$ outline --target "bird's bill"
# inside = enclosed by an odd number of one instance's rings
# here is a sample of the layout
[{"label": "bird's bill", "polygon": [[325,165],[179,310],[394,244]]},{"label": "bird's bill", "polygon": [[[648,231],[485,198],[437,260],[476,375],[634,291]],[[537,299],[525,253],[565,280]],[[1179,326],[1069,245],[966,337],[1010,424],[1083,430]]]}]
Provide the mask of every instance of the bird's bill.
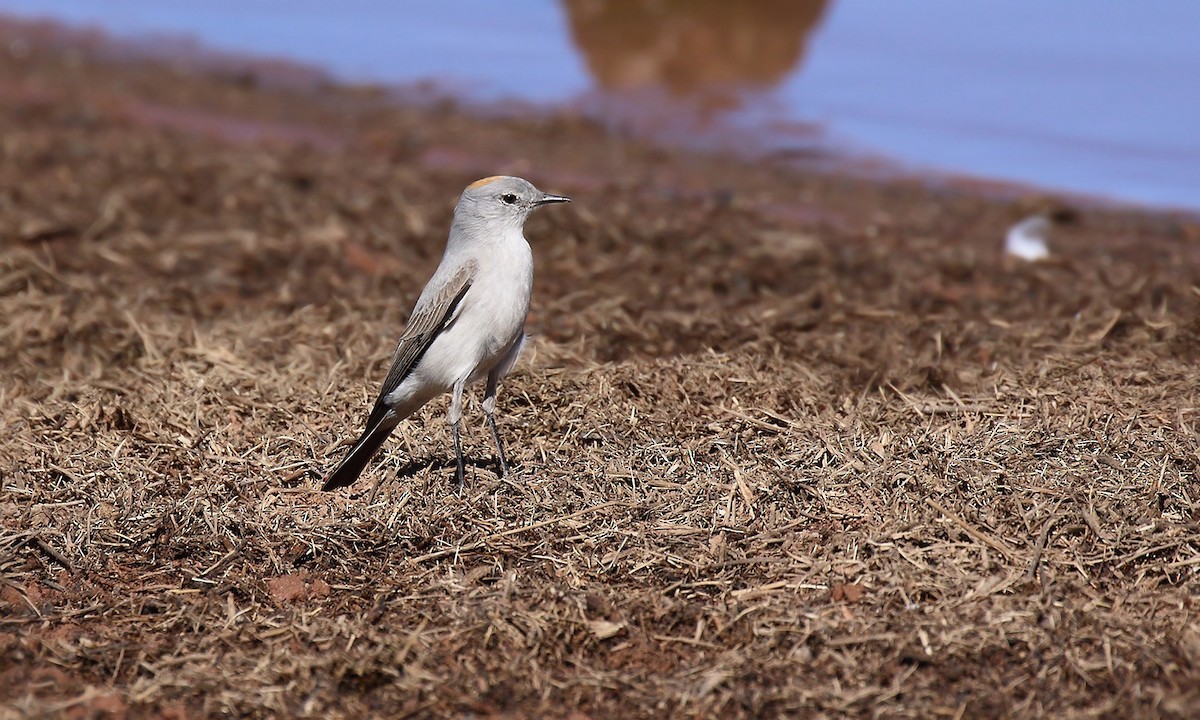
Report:
[{"label": "bird's bill", "polygon": [[565,196],[555,195],[543,193],[541,198],[537,200],[535,204],[540,206],[546,204],[567,202],[571,202],[570,198]]}]

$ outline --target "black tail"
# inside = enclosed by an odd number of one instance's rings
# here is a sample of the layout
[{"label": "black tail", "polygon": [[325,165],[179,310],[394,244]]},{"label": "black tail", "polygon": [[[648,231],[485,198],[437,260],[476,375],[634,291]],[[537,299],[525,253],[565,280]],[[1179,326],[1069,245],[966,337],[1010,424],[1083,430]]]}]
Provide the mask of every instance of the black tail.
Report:
[{"label": "black tail", "polygon": [[390,435],[396,424],[381,421],[365,430],[351,449],[322,485],[322,491],[328,491],[351,485],[356,481],[369,462]]}]

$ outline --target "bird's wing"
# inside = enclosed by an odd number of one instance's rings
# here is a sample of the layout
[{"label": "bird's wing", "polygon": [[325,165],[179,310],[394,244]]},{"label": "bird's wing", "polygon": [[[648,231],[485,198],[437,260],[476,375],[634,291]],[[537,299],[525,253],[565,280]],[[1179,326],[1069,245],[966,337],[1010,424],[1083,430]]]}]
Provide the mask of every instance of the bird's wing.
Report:
[{"label": "bird's wing", "polygon": [[470,288],[475,274],[475,263],[467,262],[426,302],[418,303],[397,345],[390,368],[367,424],[369,429],[383,418],[387,411],[386,399],[410,374],[433,342],[453,321],[467,292]]}]

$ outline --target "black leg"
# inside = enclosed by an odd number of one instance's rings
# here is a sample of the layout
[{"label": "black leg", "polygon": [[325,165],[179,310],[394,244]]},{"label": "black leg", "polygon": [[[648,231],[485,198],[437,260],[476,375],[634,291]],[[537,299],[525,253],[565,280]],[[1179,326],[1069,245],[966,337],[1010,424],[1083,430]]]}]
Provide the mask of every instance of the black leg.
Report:
[{"label": "black leg", "polygon": [[465,482],[465,475],[464,460],[458,423],[452,424],[452,430],[456,460],[456,473],[455,478],[456,484],[460,491],[463,487]]},{"label": "black leg", "polygon": [[488,423],[497,448],[500,470],[500,478],[502,479],[507,477],[509,471],[509,467],[506,458],[503,443],[493,414],[489,413],[487,416]]}]

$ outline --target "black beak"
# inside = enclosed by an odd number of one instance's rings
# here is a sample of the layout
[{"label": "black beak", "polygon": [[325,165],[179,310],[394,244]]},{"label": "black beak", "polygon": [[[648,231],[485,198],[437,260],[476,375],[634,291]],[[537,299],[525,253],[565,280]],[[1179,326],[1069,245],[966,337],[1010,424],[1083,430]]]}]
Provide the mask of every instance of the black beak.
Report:
[{"label": "black beak", "polygon": [[555,203],[571,202],[570,198],[565,196],[555,195],[543,193],[541,198],[536,201],[535,205],[539,206],[541,205]]}]

